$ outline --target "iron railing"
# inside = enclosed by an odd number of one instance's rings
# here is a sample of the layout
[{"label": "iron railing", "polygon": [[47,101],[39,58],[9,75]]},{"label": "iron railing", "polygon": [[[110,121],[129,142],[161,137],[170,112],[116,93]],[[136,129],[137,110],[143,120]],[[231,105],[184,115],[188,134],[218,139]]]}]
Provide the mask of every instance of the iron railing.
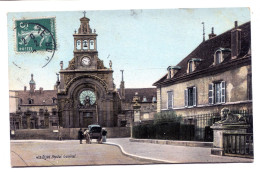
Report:
[{"label": "iron railing", "polygon": [[235,134],[225,133],[224,135],[223,133],[223,138],[224,142],[223,143],[224,151],[224,155],[242,156],[245,157],[253,158],[254,154],[253,143],[253,133],[239,134]]}]

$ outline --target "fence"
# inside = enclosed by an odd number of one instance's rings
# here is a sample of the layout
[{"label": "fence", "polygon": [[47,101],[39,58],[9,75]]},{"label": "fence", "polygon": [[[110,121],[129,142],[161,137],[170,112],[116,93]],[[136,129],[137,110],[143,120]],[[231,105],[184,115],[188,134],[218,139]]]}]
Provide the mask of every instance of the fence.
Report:
[{"label": "fence", "polygon": [[[184,124],[188,124],[196,126],[195,127],[195,135],[194,140],[199,141],[213,142],[213,130],[209,127],[211,126],[216,122],[222,119],[219,113],[212,113],[210,114],[204,114],[188,116],[183,117],[183,120]],[[252,110],[231,110],[230,112],[234,114],[239,114],[243,116],[241,117],[244,117],[247,123],[250,127],[247,129],[247,133],[253,133],[253,119]]]},{"label": "fence", "polygon": [[174,140],[194,140],[194,125],[189,125],[183,124],[176,122],[167,122],[162,123],[153,123],[147,124],[149,123],[134,126],[133,129],[133,136],[134,138],[147,139],[155,139]]},{"label": "fence", "polygon": [[[210,114],[203,114],[187,116],[182,117],[182,119],[180,123],[185,125],[185,127],[182,127],[179,132],[180,136],[171,136],[171,138],[175,138],[182,139],[199,141],[212,142],[213,140],[213,130],[210,128],[213,124],[221,119],[220,113],[212,113]],[[246,119],[247,124],[250,126],[247,130],[247,133],[253,133],[253,121],[252,110],[231,110],[231,113],[235,114],[239,114]],[[141,127],[138,129],[143,130],[141,134],[143,138],[145,137],[145,133],[148,134],[149,128],[150,127],[149,125],[153,124],[153,121],[147,121],[146,123],[142,122],[135,125],[140,126],[148,125],[146,126],[148,127]],[[161,121],[160,123],[164,123],[165,126],[168,122],[170,126],[170,124],[171,123],[166,120],[165,121]],[[174,130],[169,128],[167,132],[170,130]],[[161,134],[165,135],[165,132],[161,133]],[[145,138],[148,138],[153,134],[149,134],[150,136]],[[158,134],[157,138],[161,138]],[[136,134],[136,136],[138,135],[140,134]],[[163,138],[167,138],[166,136]],[[175,132],[178,130],[174,129],[177,130],[173,132]],[[181,135],[184,134],[184,136]]]},{"label": "fence", "polygon": [[250,134],[224,134],[223,138],[224,140],[223,144],[224,150],[224,154],[227,155],[231,155],[247,157],[251,157],[253,158],[254,151],[253,150],[253,135],[252,133]]}]

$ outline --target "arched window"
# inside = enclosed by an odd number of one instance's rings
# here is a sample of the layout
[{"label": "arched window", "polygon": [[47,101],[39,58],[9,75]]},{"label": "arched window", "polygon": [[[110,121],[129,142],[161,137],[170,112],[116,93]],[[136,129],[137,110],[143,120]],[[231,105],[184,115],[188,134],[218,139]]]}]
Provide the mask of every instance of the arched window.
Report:
[{"label": "arched window", "polygon": [[34,103],[33,99],[28,99],[28,104],[34,104]]},{"label": "arched window", "polygon": [[77,40],[76,45],[76,49],[79,50],[81,49],[81,40]]},{"label": "arched window", "polygon": [[83,40],[83,50],[87,50],[88,48],[88,40]]},{"label": "arched window", "polygon": [[94,40],[90,40],[90,48],[92,51],[95,47],[95,45],[93,44],[95,44]]}]

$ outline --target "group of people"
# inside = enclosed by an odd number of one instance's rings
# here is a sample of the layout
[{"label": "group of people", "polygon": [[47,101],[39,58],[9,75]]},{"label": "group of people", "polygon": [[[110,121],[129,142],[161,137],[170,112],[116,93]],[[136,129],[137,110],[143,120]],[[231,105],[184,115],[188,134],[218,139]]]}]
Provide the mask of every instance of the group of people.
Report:
[{"label": "group of people", "polygon": [[[87,129],[86,130],[85,128],[83,133],[82,128],[80,128],[80,130],[78,132],[78,139],[80,140],[80,144],[82,144],[82,141],[85,137],[86,141],[86,144],[91,144],[91,140],[90,135]],[[101,131],[101,133],[102,139],[98,140],[102,143],[103,142],[106,142],[106,137],[107,133],[106,129],[103,128]]]}]

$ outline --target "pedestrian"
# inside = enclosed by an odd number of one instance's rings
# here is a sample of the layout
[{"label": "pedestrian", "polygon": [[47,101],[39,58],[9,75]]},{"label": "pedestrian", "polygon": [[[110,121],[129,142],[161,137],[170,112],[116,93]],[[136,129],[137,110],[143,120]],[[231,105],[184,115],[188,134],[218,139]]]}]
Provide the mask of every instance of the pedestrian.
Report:
[{"label": "pedestrian", "polygon": [[84,129],[84,135],[86,140],[86,144],[91,144],[90,139],[90,137],[87,129]]},{"label": "pedestrian", "polygon": [[102,142],[106,142],[106,138],[107,132],[105,128],[103,128],[102,131],[101,135],[102,133]]},{"label": "pedestrian", "polygon": [[82,130],[82,128],[80,128],[80,130],[78,132],[78,139],[80,140],[80,144],[82,144],[82,140],[84,137]]}]

